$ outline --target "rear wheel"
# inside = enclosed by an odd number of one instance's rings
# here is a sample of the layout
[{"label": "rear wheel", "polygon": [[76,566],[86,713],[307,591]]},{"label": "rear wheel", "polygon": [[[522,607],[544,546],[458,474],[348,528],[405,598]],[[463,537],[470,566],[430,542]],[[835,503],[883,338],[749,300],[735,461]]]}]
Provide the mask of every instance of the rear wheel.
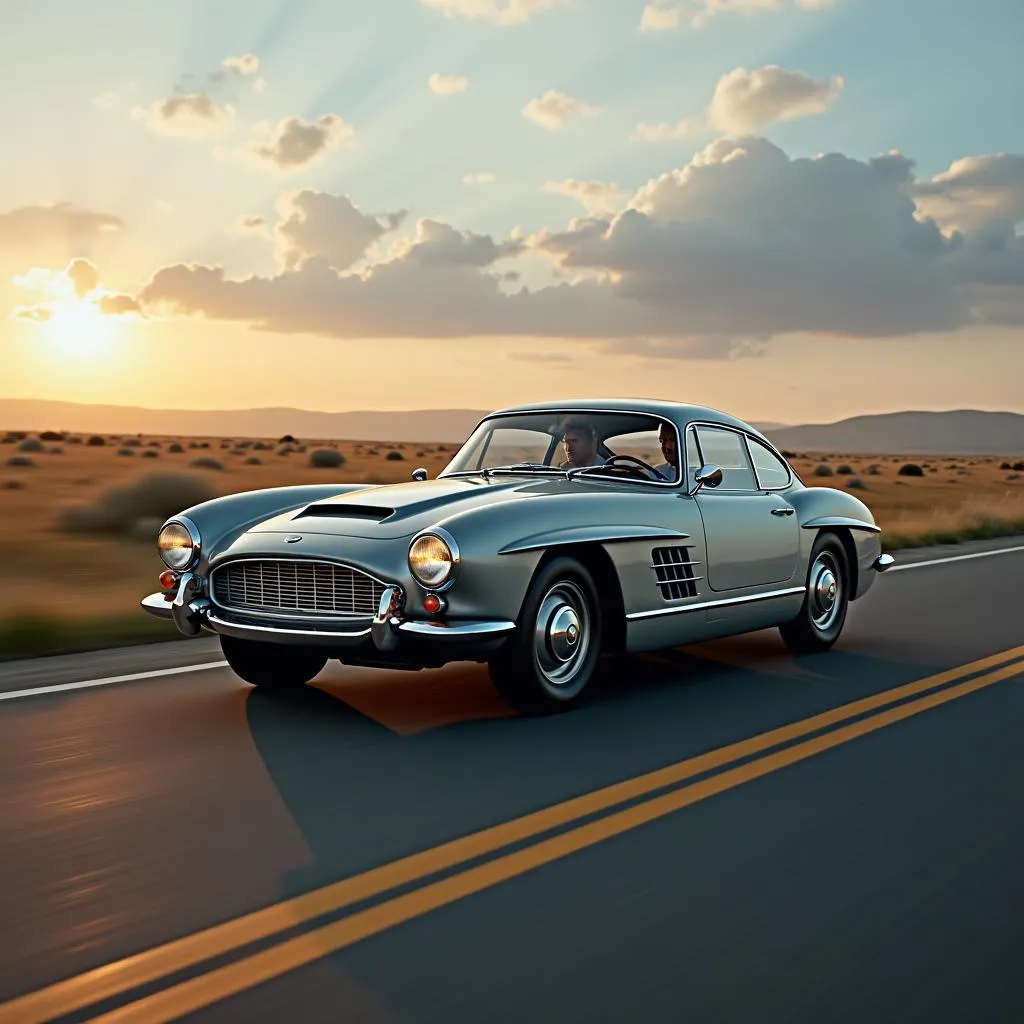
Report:
[{"label": "rear wheel", "polygon": [[312,648],[247,640],[221,635],[219,639],[223,653],[230,667],[241,679],[254,686],[269,690],[284,690],[293,689],[306,683],[315,677],[326,665],[327,656]]},{"label": "rear wheel", "polygon": [[850,574],[846,552],[840,539],[832,533],[822,533],[816,539],[812,549],[807,580],[807,590],[802,607],[795,618],[779,627],[784,642],[795,653],[813,653],[830,649],[839,638],[846,620],[850,593]]},{"label": "rear wheel", "polygon": [[542,567],[533,580],[524,602],[515,633],[489,662],[491,680],[504,701],[523,714],[546,714],[566,709],[579,702],[593,675],[599,657],[602,623],[599,596],[592,576],[582,564],[570,557],[556,557]]}]

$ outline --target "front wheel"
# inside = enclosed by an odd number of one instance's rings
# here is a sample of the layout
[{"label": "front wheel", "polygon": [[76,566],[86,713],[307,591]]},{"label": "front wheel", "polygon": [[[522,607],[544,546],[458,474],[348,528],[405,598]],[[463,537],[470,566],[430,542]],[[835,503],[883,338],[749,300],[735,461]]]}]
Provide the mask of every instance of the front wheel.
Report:
[{"label": "front wheel", "polygon": [[312,648],[247,640],[221,634],[220,639],[221,648],[230,668],[244,681],[254,686],[273,691],[293,689],[306,683],[315,677],[326,665],[327,656]]},{"label": "front wheel", "polygon": [[543,567],[534,578],[523,604],[516,632],[488,663],[493,684],[504,701],[523,714],[546,714],[566,709],[579,702],[593,675],[599,657],[602,624],[599,596],[592,576],[582,564],[571,558],[558,556]]},{"label": "front wheel", "polygon": [[846,552],[840,539],[833,534],[826,533],[818,535],[812,548],[806,593],[802,607],[795,618],[779,627],[782,639],[792,652],[799,654],[820,652],[831,648],[838,639],[846,621],[850,592],[850,574]]}]

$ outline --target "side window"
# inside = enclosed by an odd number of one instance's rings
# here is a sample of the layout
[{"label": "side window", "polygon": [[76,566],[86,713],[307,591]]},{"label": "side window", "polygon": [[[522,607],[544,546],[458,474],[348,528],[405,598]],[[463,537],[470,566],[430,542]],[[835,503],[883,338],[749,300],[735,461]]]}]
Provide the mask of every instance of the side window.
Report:
[{"label": "side window", "polygon": [[702,426],[697,428],[698,440],[704,463],[718,465],[723,469],[723,479],[719,489],[726,490],[757,490],[757,484],[745,448],[742,436],[734,431]]},{"label": "side window", "polygon": [[790,479],[790,475],[787,466],[768,448],[760,442],[748,436],[747,441],[759,485],[762,489],[780,488],[786,486]]}]

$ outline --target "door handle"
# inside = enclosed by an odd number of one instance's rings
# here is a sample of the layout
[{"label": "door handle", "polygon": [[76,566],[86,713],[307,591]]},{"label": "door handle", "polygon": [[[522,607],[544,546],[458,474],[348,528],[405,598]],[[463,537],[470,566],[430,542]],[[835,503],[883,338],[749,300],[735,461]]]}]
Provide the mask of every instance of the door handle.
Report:
[{"label": "door handle", "polygon": [[779,516],[787,516],[794,513],[795,509],[791,507],[777,507],[771,509],[771,514]]}]

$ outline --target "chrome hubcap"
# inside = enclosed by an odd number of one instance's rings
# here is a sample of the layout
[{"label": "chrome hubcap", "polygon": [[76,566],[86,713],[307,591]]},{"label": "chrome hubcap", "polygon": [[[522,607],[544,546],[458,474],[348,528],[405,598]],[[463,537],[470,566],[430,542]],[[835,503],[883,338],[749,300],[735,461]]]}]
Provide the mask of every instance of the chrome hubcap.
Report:
[{"label": "chrome hubcap", "polygon": [[816,628],[823,631],[830,628],[839,614],[841,603],[842,586],[839,568],[833,555],[828,552],[822,552],[815,560],[812,566],[810,576],[810,601],[811,617]]},{"label": "chrome hubcap", "polygon": [[589,614],[586,600],[582,592],[575,584],[564,581],[552,587],[544,596],[537,614],[534,643],[536,663],[543,677],[553,686],[565,686],[573,681],[586,657],[590,645]]}]

